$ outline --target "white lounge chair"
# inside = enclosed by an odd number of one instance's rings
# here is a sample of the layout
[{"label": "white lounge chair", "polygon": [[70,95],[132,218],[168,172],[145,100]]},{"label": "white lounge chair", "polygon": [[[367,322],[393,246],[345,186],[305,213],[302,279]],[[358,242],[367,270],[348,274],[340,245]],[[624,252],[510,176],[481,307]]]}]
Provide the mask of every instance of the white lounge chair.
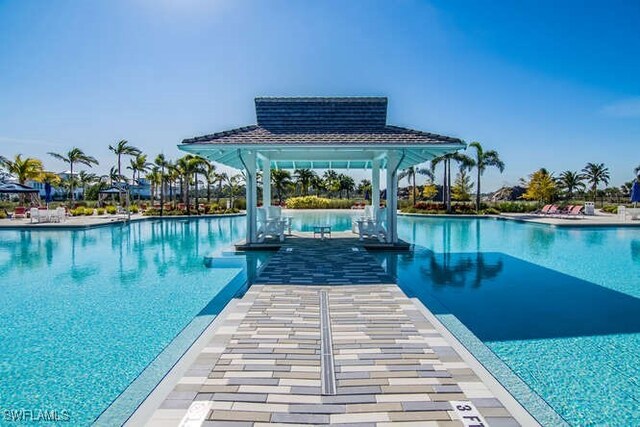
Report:
[{"label": "white lounge chair", "polygon": [[359,234],[359,228],[358,221],[374,221],[374,213],[372,205],[366,205],[361,215],[354,216],[352,223],[352,232],[355,234]]},{"label": "white lounge chair", "polygon": [[284,221],[284,225],[288,235],[291,235],[292,219],[291,217],[287,217],[282,215],[282,208],[279,206],[266,206],[267,214],[267,220],[279,220]]},{"label": "white lounge chair", "polygon": [[41,222],[39,209],[37,208],[30,208],[30,222],[32,223],[37,222],[37,223]]},{"label": "white lounge chair", "polygon": [[51,219],[56,222],[64,222],[66,219],[66,211],[64,207],[57,207],[54,214]]},{"label": "white lounge chair", "polygon": [[366,237],[370,237],[377,238],[380,242],[384,242],[386,239],[387,233],[385,225],[386,223],[386,208],[377,208],[375,215],[375,219],[363,219],[357,220],[359,239],[361,241]]},{"label": "white lounge chair", "polygon": [[257,208],[257,239],[259,243],[264,242],[265,239],[269,237],[279,239],[280,242],[284,241],[285,236],[284,232],[285,228],[285,221],[281,219],[269,219],[267,215],[267,209],[263,208]]}]

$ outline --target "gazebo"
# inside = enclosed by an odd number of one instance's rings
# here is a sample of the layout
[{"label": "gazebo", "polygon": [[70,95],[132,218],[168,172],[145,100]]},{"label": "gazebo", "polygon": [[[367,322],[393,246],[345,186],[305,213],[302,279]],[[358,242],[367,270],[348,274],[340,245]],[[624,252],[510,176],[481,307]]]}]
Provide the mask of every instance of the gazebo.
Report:
[{"label": "gazebo", "polygon": [[40,205],[39,190],[19,183],[12,183],[0,183],[0,194],[16,194],[22,196],[29,195],[31,200],[31,204],[36,205]]},{"label": "gazebo", "polygon": [[263,198],[265,206],[271,203],[271,169],[370,169],[372,173],[372,205],[378,207],[380,191],[380,171],[385,170],[387,202],[387,243],[394,244],[398,243],[397,226],[397,205],[398,171],[424,162],[438,156],[465,148],[464,142],[459,139],[387,124],[387,109],[388,101],[386,97],[257,97],[255,101],[257,124],[183,140],[179,149],[237,169],[243,169],[246,175],[247,225],[247,246],[256,243],[257,171],[263,170]]}]

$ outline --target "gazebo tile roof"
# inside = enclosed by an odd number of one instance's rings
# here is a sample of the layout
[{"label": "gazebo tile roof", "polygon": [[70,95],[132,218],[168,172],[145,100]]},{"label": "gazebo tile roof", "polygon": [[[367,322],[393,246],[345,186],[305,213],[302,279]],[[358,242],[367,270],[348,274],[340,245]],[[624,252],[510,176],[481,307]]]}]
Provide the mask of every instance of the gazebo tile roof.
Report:
[{"label": "gazebo tile roof", "polygon": [[204,144],[208,143],[225,145],[246,144],[302,145],[376,145],[395,144],[399,145],[428,144],[451,144],[462,143],[461,139],[411,129],[388,125],[372,129],[362,129],[352,128],[348,130],[318,131],[274,131],[258,125],[254,125],[182,140],[183,144]]}]

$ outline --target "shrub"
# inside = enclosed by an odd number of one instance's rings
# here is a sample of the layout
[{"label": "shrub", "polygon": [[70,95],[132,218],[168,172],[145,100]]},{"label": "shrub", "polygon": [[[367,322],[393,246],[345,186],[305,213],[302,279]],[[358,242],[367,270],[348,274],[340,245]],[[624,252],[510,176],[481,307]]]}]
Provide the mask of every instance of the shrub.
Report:
[{"label": "shrub", "polygon": [[111,215],[112,215],[116,214],[117,210],[117,208],[115,206],[111,205],[105,207],[106,211],[106,212]]},{"label": "shrub", "polygon": [[84,215],[87,216],[92,216],[94,213],[94,209],[92,208],[85,207],[84,210]]},{"label": "shrub", "polygon": [[484,209],[483,213],[487,215],[499,215],[501,212],[498,210],[492,207],[491,207]]},{"label": "shrub", "polygon": [[7,217],[7,215],[4,210],[0,210],[0,219],[6,219]]},{"label": "shrub", "polygon": [[492,204],[491,207],[501,212],[510,213],[526,213],[534,211],[538,209],[537,203],[525,202],[497,202],[499,203]]},{"label": "shrub", "polygon": [[134,214],[138,213],[139,211],[139,207],[136,205],[131,205],[129,208],[130,212]]},{"label": "shrub", "polygon": [[105,211],[105,209],[103,208],[97,208],[96,210],[96,214],[99,215],[104,215]]},{"label": "shrub", "polygon": [[354,201],[349,199],[330,199],[314,196],[302,196],[300,197],[293,197],[286,200],[286,207],[290,209],[349,209],[354,203]]},{"label": "shrub", "polygon": [[71,209],[70,212],[72,216],[81,216],[85,215],[85,209],[82,207],[76,207],[78,208]]},{"label": "shrub", "polygon": [[233,204],[232,209],[245,210],[246,210],[246,200],[244,199],[235,199]]},{"label": "shrub", "polygon": [[618,210],[618,206],[616,205],[605,205],[601,210],[606,213],[615,214],[616,214]]},{"label": "shrub", "polygon": [[160,213],[159,209],[153,208],[147,208],[143,213],[144,216],[152,216],[159,215]]}]

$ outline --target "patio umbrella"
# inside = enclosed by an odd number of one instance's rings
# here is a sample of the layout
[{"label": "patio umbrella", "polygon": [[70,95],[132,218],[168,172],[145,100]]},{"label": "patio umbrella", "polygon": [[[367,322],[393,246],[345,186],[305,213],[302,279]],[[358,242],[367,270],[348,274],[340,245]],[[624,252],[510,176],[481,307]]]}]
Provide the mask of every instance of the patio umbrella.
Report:
[{"label": "patio umbrella", "polygon": [[47,207],[48,205],[52,200],[52,189],[51,184],[47,182],[44,186],[45,194],[45,202],[47,203]]},{"label": "patio umbrella", "polygon": [[630,200],[634,203],[634,207],[636,206],[637,202],[640,202],[640,182],[636,180],[633,184],[631,191],[631,195]]}]

